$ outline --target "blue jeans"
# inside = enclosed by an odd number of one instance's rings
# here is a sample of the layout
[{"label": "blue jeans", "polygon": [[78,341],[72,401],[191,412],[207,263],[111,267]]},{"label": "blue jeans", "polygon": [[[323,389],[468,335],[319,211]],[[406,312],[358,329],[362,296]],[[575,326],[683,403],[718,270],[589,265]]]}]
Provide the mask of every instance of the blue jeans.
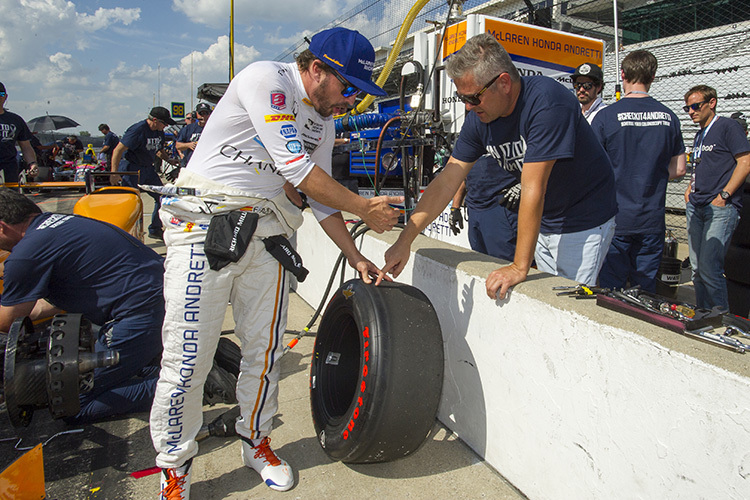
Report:
[{"label": "blue jeans", "polygon": [[95,345],[95,352],[101,352],[111,349],[119,352],[120,360],[118,364],[110,367],[96,369],[94,373],[94,387],[92,391],[81,395],[80,400],[81,409],[77,416],[64,419],[70,426],[99,421],[112,416],[129,413],[148,411],[152,403],[158,378],[157,366],[162,352],[161,333],[164,311],[156,311],[148,314],[131,316],[118,322],[106,325],[100,330],[100,336]]},{"label": "blue jeans", "polygon": [[468,236],[470,245],[473,250],[479,252],[512,262],[515,255],[518,214],[496,203],[495,206],[485,209],[468,208]]},{"label": "blue jeans", "polygon": [[535,250],[535,259],[538,270],[570,279],[589,286],[595,286],[601,268],[615,231],[615,217],[599,226],[586,230],[572,233],[556,234],[539,234]]},{"label": "blue jeans", "polygon": [[662,232],[653,234],[615,235],[609,248],[603,265],[599,275],[599,283],[601,287],[616,289],[626,288],[628,282],[632,286],[640,286],[643,291],[656,292],[656,279],[664,247],[664,236]]},{"label": "blue jeans", "polygon": [[716,306],[728,310],[728,296],[726,283],[724,275],[724,259],[733,233],[739,221],[739,212],[733,205],[721,207],[710,204],[698,207],[689,202],[686,207],[689,253],[697,305],[702,308],[710,309]]}]

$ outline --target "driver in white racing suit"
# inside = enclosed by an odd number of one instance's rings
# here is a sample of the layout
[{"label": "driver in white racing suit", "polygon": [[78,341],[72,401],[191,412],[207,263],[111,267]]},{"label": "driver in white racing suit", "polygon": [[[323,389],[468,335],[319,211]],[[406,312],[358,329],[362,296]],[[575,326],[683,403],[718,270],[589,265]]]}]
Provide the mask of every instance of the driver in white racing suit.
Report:
[{"label": "driver in white racing suit", "polygon": [[[189,498],[191,462],[199,450],[195,438],[202,424],[202,387],[212,363],[227,305],[231,301],[237,337],[241,340],[242,358],[236,395],[242,411],[235,428],[242,440],[242,457],[245,465],[258,471],[268,487],[282,492],[294,486],[292,469],[269,448],[268,437],[277,408],[278,358],[283,350],[282,337],[286,327],[288,296],[288,272],[266,249],[263,238],[292,235],[302,222],[301,211],[285,196],[292,185],[308,195],[315,218],[367,284],[380,270],[358,251],[338,210],[344,209],[359,216],[377,233],[392,229],[400,214],[388,204],[402,202],[400,197],[361,198],[330,178],[334,128],[332,115],[350,108],[359,92],[385,96],[385,92],[370,81],[375,53],[367,38],[355,31],[335,27],[315,35],[296,63],[256,62],[235,76],[215,109],[188,164],[175,185],[151,189],[163,195],[161,213],[167,250],[164,290],[166,313],[162,336],[164,347],[161,370],[150,418],[151,433],[162,475],[161,498]],[[220,267],[203,251],[210,225],[229,214],[258,214],[257,225],[244,254]],[[236,230],[229,251],[236,250]]]}]

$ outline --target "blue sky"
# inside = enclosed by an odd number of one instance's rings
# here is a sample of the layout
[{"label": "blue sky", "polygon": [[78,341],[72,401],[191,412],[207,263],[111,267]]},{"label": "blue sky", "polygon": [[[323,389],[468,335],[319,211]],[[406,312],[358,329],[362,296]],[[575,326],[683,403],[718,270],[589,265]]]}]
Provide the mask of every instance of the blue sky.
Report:
[{"label": "blue sky", "polygon": [[[168,107],[174,101],[197,104],[196,88],[204,82],[226,82],[228,78],[228,45],[230,0],[0,0],[0,81],[5,84],[9,97],[4,107],[28,120],[46,113],[69,116],[80,123],[81,127],[64,130],[74,133],[84,129],[98,136],[97,125],[104,121],[120,136],[130,124],[145,118],[154,103]],[[256,60],[273,59],[300,40],[358,4],[359,0],[235,0],[235,73]]]}]

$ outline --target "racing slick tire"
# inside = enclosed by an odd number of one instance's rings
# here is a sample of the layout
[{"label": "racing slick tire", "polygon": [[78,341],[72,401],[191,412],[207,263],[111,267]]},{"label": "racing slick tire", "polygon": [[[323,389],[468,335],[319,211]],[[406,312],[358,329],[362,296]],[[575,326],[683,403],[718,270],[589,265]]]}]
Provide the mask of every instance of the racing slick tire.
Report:
[{"label": "racing slick tire", "polygon": [[327,455],[332,459],[350,463],[373,463],[390,461],[410,454],[420,447],[433,427],[442,391],[444,356],[440,326],[434,307],[421,291],[409,285],[385,281],[376,287],[357,279],[346,282],[332,297],[323,316],[317,333],[310,374],[310,390],[313,421],[319,442]]}]

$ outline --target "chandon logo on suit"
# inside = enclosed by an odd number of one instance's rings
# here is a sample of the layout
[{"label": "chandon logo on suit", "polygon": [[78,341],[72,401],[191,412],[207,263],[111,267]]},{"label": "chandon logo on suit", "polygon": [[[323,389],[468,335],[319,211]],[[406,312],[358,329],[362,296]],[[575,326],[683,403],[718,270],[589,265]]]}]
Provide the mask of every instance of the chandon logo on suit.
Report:
[{"label": "chandon logo on suit", "polygon": [[505,170],[509,172],[521,172],[526,150],[526,141],[522,135],[518,141],[511,141],[498,145],[487,146],[486,149],[488,153],[492,155]]}]

